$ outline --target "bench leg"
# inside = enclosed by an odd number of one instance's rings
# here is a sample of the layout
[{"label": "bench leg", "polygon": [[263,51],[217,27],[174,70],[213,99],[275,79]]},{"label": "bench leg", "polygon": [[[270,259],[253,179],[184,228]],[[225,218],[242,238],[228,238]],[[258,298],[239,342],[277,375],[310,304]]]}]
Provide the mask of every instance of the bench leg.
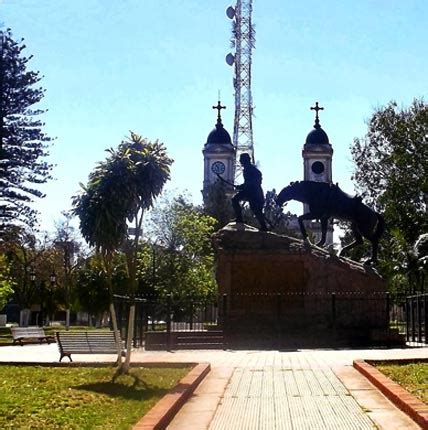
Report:
[{"label": "bench leg", "polygon": [[71,355],[72,354],[62,354],[62,352],[60,358],[59,362],[61,362],[64,357],[68,357],[70,361],[71,362],[72,362]]}]

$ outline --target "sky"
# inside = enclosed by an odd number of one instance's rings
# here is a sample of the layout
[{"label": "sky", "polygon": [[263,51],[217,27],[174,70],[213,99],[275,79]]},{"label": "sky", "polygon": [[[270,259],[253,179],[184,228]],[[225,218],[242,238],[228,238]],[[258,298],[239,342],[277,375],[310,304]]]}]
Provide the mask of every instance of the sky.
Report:
[{"label": "sky", "polygon": [[[153,140],[158,139],[166,145],[169,155],[175,160],[167,190],[190,193],[196,205],[202,202],[203,161],[202,150],[208,134],[215,126],[217,112],[212,109],[220,90],[222,103],[228,108],[222,112],[224,126],[232,135],[234,111],[233,69],[225,63],[225,55],[230,52],[231,23],[225,13],[232,0],[0,0],[0,25],[11,28],[16,39],[24,37],[27,48],[23,53],[34,56],[28,66],[33,70],[39,70],[44,77],[41,83],[47,93],[39,106],[49,110],[43,116],[46,133],[56,139],[50,150],[49,160],[55,165],[53,172],[55,179],[41,188],[47,197],[37,203],[42,229],[52,230],[62,211],[71,208],[71,196],[77,193],[98,161],[106,159],[105,149],[117,146],[131,130]],[[320,113],[321,125],[329,136],[333,149],[333,180],[349,193],[354,193],[350,147],[354,138],[363,136],[367,130],[367,121],[374,110],[394,100],[401,106],[408,106],[415,97],[426,97],[428,89],[428,6],[426,0],[329,0],[319,1],[253,0],[253,22],[256,28],[256,48],[253,53],[252,82],[254,113],[253,125],[255,158],[263,174],[263,188],[280,190],[291,181],[303,178],[302,147],[314,121],[314,114],[309,108],[317,101],[326,109]],[[287,206],[297,213],[301,213],[301,206]]]}]

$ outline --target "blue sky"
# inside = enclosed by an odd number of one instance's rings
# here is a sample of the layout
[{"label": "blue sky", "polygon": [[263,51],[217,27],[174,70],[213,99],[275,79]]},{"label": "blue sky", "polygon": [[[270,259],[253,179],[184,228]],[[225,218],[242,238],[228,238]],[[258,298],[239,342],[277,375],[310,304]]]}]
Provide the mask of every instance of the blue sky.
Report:
[{"label": "blue sky", "polygon": [[[36,204],[41,213],[42,228],[51,230],[61,211],[70,208],[70,197],[78,191],[80,182],[84,182],[97,161],[104,159],[106,148],[117,146],[129,130],[164,142],[174,162],[169,190],[190,191],[195,203],[200,203],[203,174],[202,149],[208,134],[215,124],[216,114],[210,107],[217,102],[218,89],[227,110],[222,112],[224,125],[232,134],[233,126],[233,69],[226,65],[224,58],[230,50],[231,21],[224,14],[230,0],[0,0],[0,23],[12,29],[16,38],[25,38],[27,55],[35,55],[29,66],[45,75],[42,84],[47,92],[41,106],[50,109],[44,116],[46,133],[57,138],[51,150],[51,160],[56,166],[53,173],[56,179],[43,187],[47,197]],[[254,0],[253,21],[256,26],[256,49],[253,56],[253,80],[255,156],[263,173],[265,190],[282,187],[303,175],[301,152],[307,133],[312,129],[314,115],[309,109],[317,100],[325,109],[319,118],[333,145],[333,181],[352,194],[352,166],[349,147],[355,137],[361,137],[366,132],[366,121],[374,109],[393,99],[406,106],[415,97],[426,97],[428,86],[428,8],[425,0],[366,0],[352,1],[334,0],[316,1]]]}]

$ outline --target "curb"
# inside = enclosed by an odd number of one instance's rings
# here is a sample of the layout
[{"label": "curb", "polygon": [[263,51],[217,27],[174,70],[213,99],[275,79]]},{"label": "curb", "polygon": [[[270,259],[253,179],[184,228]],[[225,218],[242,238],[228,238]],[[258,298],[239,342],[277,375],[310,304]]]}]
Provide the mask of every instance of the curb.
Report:
[{"label": "curb", "polygon": [[424,429],[428,429],[428,406],[399,385],[391,380],[370,364],[363,360],[353,360],[353,367],[361,373],[387,397],[391,401],[400,409]]},{"label": "curb", "polygon": [[133,430],[164,430],[191,395],[200,383],[209,372],[211,368],[209,363],[200,363],[195,366],[185,377],[181,379],[177,386],[156,403],[156,405],[142,418],[141,418],[133,428]]}]

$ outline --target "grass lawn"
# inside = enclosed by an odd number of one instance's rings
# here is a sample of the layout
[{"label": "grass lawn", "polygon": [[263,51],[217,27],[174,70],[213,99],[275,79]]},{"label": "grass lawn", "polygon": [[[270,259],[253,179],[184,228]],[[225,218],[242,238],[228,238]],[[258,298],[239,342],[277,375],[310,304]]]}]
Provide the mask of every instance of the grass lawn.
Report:
[{"label": "grass lawn", "polygon": [[87,367],[52,367],[30,366],[0,366],[0,429],[30,428],[57,429],[129,429],[165,394],[188,372],[190,368],[147,368],[139,367],[131,368],[129,376],[125,375],[112,382],[114,368],[110,367],[91,368]]},{"label": "grass lawn", "polygon": [[423,363],[405,364],[391,364],[383,363],[375,364],[375,367],[384,374],[421,400],[428,405],[428,362]]}]

